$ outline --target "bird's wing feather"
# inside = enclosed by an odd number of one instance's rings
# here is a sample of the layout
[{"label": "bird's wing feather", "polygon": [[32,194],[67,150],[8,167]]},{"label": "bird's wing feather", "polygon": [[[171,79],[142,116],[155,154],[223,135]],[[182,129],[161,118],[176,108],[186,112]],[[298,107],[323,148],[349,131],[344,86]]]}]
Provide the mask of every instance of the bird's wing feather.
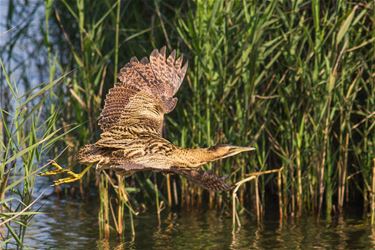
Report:
[{"label": "bird's wing feather", "polygon": [[123,175],[130,175],[136,172],[141,171],[148,170],[161,171],[165,173],[171,173],[183,176],[188,180],[208,190],[215,191],[230,191],[233,187],[233,186],[225,182],[225,178],[217,176],[217,175],[209,171],[205,171],[201,169],[196,170],[192,170],[172,168],[167,170],[154,169],[141,164],[135,163],[123,157],[117,157],[113,156],[111,159],[111,164],[102,168],[103,169],[110,169],[115,170],[118,174]]},{"label": "bird's wing feather", "polygon": [[110,131],[113,127],[122,128],[130,127],[135,124],[148,127],[155,130],[161,135],[163,120],[163,115],[172,111],[176,105],[177,99],[173,97],[182,83],[187,67],[187,62],[182,68],[182,56],[176,60],[174,50],[167,59],[164,46],[160,51],[155,49],[150,56],[150,60],[144,58],[140,61],[134,58],[122,68],[118,76],[119,80],[106,96],[104,107],[99,118],[99,125],[104,132]]},{"label": "bird's wing feather", "polygon": [[230,190],[234,187],[225,182],[225,178],[220,177],[215,174],[211,172],[202,170],[203,169],[193,170],[173,169],[169,170],[176,174],[181,175],[185,177],[190,181],[206,189],[213,191],[228,191]]}]

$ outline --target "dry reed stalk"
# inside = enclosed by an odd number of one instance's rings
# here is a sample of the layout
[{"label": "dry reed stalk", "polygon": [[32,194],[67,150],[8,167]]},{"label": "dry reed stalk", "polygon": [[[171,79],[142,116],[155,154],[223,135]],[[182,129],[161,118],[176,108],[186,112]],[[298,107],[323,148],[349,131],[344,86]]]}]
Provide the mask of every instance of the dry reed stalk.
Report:
[{"label": "dry reed stalk", "polygon": [[240,186],[247,182],[248,182],[256,178],[257,177],[253,175],[241,180],[234,185],[236,186],[234,189],[232,193],[232,229],[234,233],[237,224],[239,228],[241,225],[237,211],[236,206],[236,200],[238,200],[237,193],[238,190]]},{"label": "dry reed stalk", "polygon": [[274,173],[278,173],[282,171],[283,169],[283,167],[282,167],[278,169],[276,169],[268,170],[256,172],[250,173],[246,175],[246,177],[253,176],[258,176]]},{"label": "dry reed stalk", "polygon": [[[291,217],[294,217],[295,215],[295,204],[296,200],[295,191],[295,184],[292,180],[292,182],[290,182],[290,195],[291,199],[290,204],[290,213]],[[289,165],[290,169],[289,168],[290,178],[293,179],[294,179],[294,164],[290,163]]]},{"label": "dry reed stalk", "polygon": [[133,211],[132,213],[131,209],[129,209],[129,214],[131,227],[132,237],[132,241],[134,241],[135,235],[135,228],[133,216]]},{"label": "dry reed stalk", "polygon": [[375,221],[375,158],[373,159],[372,176],[372,181],[371,198],[371,224],[374,225]]},{"label": "dry reed stalk", "polygon": [[104,176],[102,175],[100,179],[99,185],[100,201],[99,222],[99,230],[100,238],[102,238],[109,239],[110,235],[109,216],[109,208],[108,187],[108,179]]},{"label": "dry reed stalk", "polygon": [[282,167],[281,169],[278,173],[277,183],[278,187],[278,191],[279,207],[279,219],[280,223],[282,223],[284,215],[283,210],[283,205],[282,188]]},{"label": "dry reed stalk", "polygon": [[236,200],[238,200],[237,192],[242,185],[253,180],[256,180],[255,188],[256,194],[256,198],[257,218],[259,222],[261,215],[262,215],[260,210],[261,208],[259,197],[258,187],[257,182],[258,177],[264,175],[274,173],[280,173],[283,169],[283,167],[279,169],[268,170],[251,173],[246,175],[247,177],[235,183],[235,187],[232,193],[232,222],[233,232],[235,231],[236,227],[237,224],[240,228],[242,226],[241,225],[237,211],[236,206]]},{"label": "dry reed stalk", "polygon": [[158,222],[160,226],[160,222],[161,224],[160,216],[161,211],[159,199],[158,187],[156,179],[156,175],[154,173],[154,187],[155,197],[155,201],[157,216]]},{"label": "dry reed stalk", "polygon": [[255,195],[256,209],[257,221],[259,224],[261,215],[261,210],[260,205],[261,207],[260,201],[259,194],[258,177],[256,177],[254,182],[255,188]]},{"label": "dry reed stalk", "polygon": [[170,174],[167,174],[166,176],[167,188],[168,204],[169,207],[173,206],[172,205],[172,198],[171,185]]},{"label": "dry reed stalk", "polygon": [[118,182],[117,191],[117,223],[118,227],[117,228],[117,232],[120,237],[124,236],[125,227],[124,212],[125,208],[125,204],[127,201],[126,193],[125,188],[125,177],[117,174],[116,175]]},{"label": "dry reed stalk", "polygon": [[[174,178],[173,183],[173,187],[174,201],[177,206],[179,203],[177,189],[176,181]],[[182,198],[182,194],[181,192],[181,196]]]}]

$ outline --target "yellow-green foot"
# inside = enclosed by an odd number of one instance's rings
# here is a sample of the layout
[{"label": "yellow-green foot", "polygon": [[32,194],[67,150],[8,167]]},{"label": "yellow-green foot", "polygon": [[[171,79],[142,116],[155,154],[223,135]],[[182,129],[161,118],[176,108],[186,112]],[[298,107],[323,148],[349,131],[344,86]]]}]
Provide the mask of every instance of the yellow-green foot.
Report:
[{"label": "yellow-green foot", "polygon": [[56,169],[49,171],[44,172],[38,175],[43,176],[51,176],[63,173],[64,173],[70,176],[65,178],[61,178],[54,181],[54,186],[61,185],[61,184],[74,182],[80,180],[91,167],[91,165],[86,167],[82,172],[78,174],[74,172],[69,169],[66,169],[60,166],[59,164],[52,160],[50,163]]},{"label": "yellow-green foot", "polygon": [[55,180],[53,186],[61,185],[61,184],[74,182],[80,180],[83,176],[84,175],[73,173],[75,172],[72,172],[68,174],[72,176],[70,176],[65,178],[62,178]]},{"label": "yellow-green foot", "polygon": [[53,160],[52,160],[48,163],[55,167],[55,169],[53,170],[48,171],[38,174],[41,176],[51,176],[56,175],[62,173],[69,172],[70,170],[62,168],[62,167]]}]

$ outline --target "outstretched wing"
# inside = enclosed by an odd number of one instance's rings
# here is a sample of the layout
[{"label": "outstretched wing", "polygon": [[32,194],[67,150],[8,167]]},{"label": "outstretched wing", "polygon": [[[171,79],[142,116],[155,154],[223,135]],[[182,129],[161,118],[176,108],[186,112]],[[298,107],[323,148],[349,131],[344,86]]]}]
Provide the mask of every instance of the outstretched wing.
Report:
[{"label": "outstretched wing", "polygon": [[225,182],[225,178],[217,176],[217,175],[209,171],[205,171],[201,169],[195,170],[194,170],[173,169],[169,170],[176,174],[181,175],[185,177],[190,181],[206,189],[213,191],[228,191],[230,190],[234,187]]},{"label": "outstretched wing", "polygon": [[125,128],[141,126],[145,129],[151,131],[161,134],[163,122],[164,114],[171,112],[175,107],[178,99],[173,96],[178,90],[184,78],[187,68],[187,63],[182,67],[183,56],[176,60],[176,53],[174,49],[167,59],[165,46],[159,52],[156,48],[150,55],[150,60],[143,58],[140,62],[135,57],[121,69],[118,77],[119,81],[109,92],[106,97],[104,107],[99,118],[99,125],[104,133],[115,128],[122,130]]}]

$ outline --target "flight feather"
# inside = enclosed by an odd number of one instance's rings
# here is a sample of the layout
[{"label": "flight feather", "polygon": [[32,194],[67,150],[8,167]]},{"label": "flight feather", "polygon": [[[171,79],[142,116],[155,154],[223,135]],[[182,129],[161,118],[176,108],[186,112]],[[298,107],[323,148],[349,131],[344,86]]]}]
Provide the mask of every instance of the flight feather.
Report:
[{"label": "flight feather", "polygon": [[[163,122],[163,115],[172,111],[176,107],[177,100],[174,96],[180,87],[185,75],[187,67],[187,63],[182,67],[182,57],[176,59],[176,52],[174,51],[166,58],[165,46],[160,51],[156,49],[152,52],[149,59],[144,58],[140,61],[134,57],[121,69],[118,78],[119,82],[110,90],[106,97],[104,107],[99,118],[99,125],[104,132],[109,130],[115,126],[128,126],[135,122],[151,120],[150,125],[161,133],[161,125]],[[155,115],[150,114],[150,111],[155,112]],[[137,119],[131,120],[132,117]],[[135,112],[134,108],[138,109]]]}]

